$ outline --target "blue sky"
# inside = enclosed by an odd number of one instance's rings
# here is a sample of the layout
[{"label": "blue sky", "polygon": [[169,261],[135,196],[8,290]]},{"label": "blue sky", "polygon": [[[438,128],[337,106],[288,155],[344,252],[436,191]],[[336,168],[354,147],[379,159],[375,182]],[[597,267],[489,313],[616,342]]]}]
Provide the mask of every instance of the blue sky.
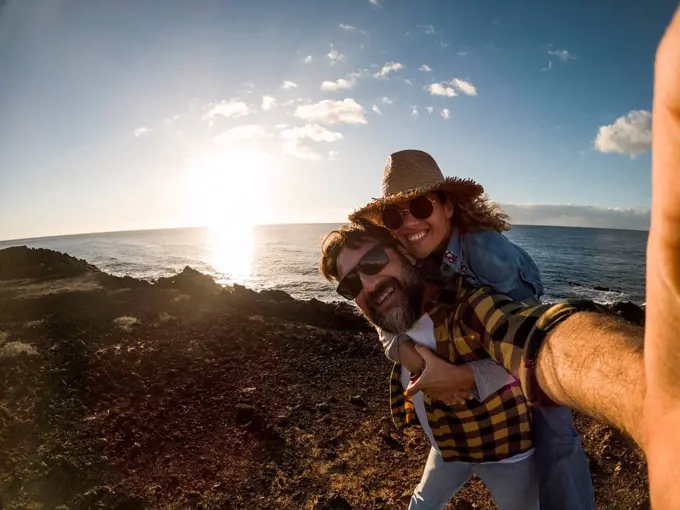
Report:
[{"label": "blue sky", "polygon": [[388,153],[410,147],[430,151],[446,174],[474,178],[511,213],[514,222],[638,228],[647,225],[650,200],[650,118],[654,51],[676,5],[674,1],[636,2],[505,2],[369,0],[132,1],[94,2],[83,0],[4,0],[0,20],[0,239],[73,233],[210,224],[227,229],[254,223],[342,221],[350,210],[378,194],[383,164]]}]

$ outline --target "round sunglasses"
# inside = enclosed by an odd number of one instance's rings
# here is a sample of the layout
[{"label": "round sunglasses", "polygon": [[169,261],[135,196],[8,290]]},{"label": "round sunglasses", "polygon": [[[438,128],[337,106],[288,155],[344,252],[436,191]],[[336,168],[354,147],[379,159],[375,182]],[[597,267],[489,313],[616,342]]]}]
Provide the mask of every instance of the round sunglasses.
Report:
[{"label": "round sunglasses", "polygon": [[362,290],[363,286],[359,273],[372,276],[381,272],[389,264],[389,256],[384,246],[377,245],[364,254],[356,266],[341,279],[337,287],[337,293],[349,300],[355,300]]},{"label": "round sunglasses", "polygon": [[415,219],[422,220],[427,219],[432,215],[434,208],[434,200],[427,196],[422,195],[414,198],[409,201],[406,208],[400,208],[394,205],[386,206],[381,213],[381,219],[384,226],[391,230],[397,230],[404,224],[404,213],[409,212]]}]

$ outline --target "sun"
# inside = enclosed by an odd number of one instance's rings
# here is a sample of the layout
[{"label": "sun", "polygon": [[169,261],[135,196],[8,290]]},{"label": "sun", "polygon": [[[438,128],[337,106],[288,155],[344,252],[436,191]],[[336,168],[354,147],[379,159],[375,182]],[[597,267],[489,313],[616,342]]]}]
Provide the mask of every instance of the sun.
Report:
[{"label": "sun", "polygon": [[218,283],[243,283],[252,273],[254,245],[254,226],[260,217],[262,205],[261,198],[267,185],[267,174],[271,163],[265,151],[222,149],[204,155],[186,169],[186,179],[189,213],[194,222],[207,227],[207,242],[208,258],[218,276]]}]

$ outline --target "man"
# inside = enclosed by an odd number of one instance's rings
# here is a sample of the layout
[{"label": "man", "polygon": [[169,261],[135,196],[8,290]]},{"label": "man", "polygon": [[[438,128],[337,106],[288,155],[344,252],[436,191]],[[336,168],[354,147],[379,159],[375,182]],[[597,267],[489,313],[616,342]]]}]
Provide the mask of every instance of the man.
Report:
[{"label": "man", "polygon": [[[644,335],[644,360],[642,355],[643,337],[641,329],[594,314],[576,314],[560,325],[545,339],[536,361],[536,381],[542,392],[555,402],[607,422],[629,433],[645,451],[648,465],[652,508],[656,510],[674,510],[680,506],[680,372],[680,343],[677,338],[680,331],[680,164],[680,10],[677,10],[657,50],[654,87],[652,153],[652,197],[651,220],[647,249],[646,316]],[[421,385],[410,390],[449,387],[447,374],[451,369],[441,360],[430,356],[428,363],[430,367],[429,381],[424,381],[426,373],[419,380]],[[579,336],[585,331],[596,333],[595,337]]]},{"label": "man", "polygon": [[[511,427],[507,414],[497,412],[498,403],[469,403],[462,407],[449,407],[438,401],[460,388],[451,381],[461,381],[455,365],[490,356],[519,379],[526,396],[536,404],[546,400],[536,383],[534,368],[537,355],[546,337],[558,334],[559,345],[581,338],[591,339],[641,335],[641,330],[604,315],[592,312],[596,306],[586,302],[552,305],[530,306],[482,289],[469,289],[459,277],[443,288],[423,279],[413,267],[413,262],[387,231],[373,225],[352,225],[330,234],[324,243],[321,267],[324,275],[339,282],[338,292],[345,296],[352,295],[367,318],[383,329],[398,333],[422,332],[421,323],[434,327],[438,357],[424,349],[420,350],[426,361],[425,370],[415,383],[409,387],[405,401],[398,365],[392,377],[392,405],[395,422],[400,429],[413,421],[414,405],[420,422],[430,437],[433,447],[423,477],[412,498],[411,508],[442,508],[481,463],[502,459],[500,452],[509,453],[520,434]],[[623,390],[642,398],[642,389],[636,384],[622,386],[615,398],[623,398]],[[477,415],[477,422],[465,421],[466,414],[485,404],[493,408]],[[423,409],[418,413],[418,391],[425,388]],[[508,499],[496,503],[512,508],[516,494],[510,494]],[[630,415],[623,425],[628,430],[635,429],[634,416]],[[507,412],[520,420],[523,410],[516,406]],[[509,438],[510,445],[498,444],[499,437]],[[508,467],[498,464],[498,477],[504,476],[500,470]],[[602,357],[593,352],[593,364]],[[473,451],[479,454],[476,458],[466,455]],[[513,483],[519,488],[521,476]]]}]

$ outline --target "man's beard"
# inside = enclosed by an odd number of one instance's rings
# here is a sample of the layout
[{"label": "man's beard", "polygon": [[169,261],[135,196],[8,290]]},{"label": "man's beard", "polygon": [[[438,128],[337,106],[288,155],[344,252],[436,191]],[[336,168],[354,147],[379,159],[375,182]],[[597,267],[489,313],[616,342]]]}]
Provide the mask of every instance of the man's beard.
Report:
[{"label": "man's beard", "polygon": [[[407,262],[404,266],[403,279],[400,281],[395,278],[389,278],[379,285],[367,298],[367,310],[363,312],[371,322],[384,331],[395,334],[407,332],[421,316],[422,302],[424,291],[424,283],[422,278],[415,268]],[[384,312],[379,312],[376,300],[390,285],[394,287],[393,292],[402,291],[405,300]]]}]

